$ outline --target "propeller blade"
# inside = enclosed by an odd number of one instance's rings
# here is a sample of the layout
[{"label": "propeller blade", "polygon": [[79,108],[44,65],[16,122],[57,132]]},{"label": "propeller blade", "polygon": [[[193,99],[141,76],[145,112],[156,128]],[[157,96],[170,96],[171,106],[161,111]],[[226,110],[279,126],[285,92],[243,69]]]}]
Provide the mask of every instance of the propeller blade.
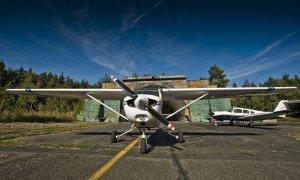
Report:
[{"label": "propeller blade", "polygon": [[[144,108],[152,115],[161,122],[168,127],[173,130],[175,130],[175,127],[166,120],[162,115],[152,108],[149,104],[145,104],[145,106]],[[123,89],[126,91],[129,96],[135,100],[138,98],[138,95],[125,85],[122,81],[118,80],[115,76],[111,76],[111,79],[116,83]]]},{"label": "propeller blade", "polygon": [[115,76],[111,76],[111,79],[116,83],[123,89],[124,89],[131,98],[136,99],[138,95],[125,85],[122,81],[118,80]]},{"label": "propeller blade", "polygon": [[175,127],[170,123],[159,113],[150,106],[151,105],[146,104],[145,107],[146,110],[157,119],[161,122],[168,127],[173,130],[175,130]]}]

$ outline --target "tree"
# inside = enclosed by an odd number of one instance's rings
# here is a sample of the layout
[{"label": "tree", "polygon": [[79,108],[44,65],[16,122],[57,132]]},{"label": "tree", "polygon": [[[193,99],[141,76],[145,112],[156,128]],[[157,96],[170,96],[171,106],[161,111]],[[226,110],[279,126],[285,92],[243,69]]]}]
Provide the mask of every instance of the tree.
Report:
[{"label": "tree", "polygon": [[246,79],[243,84],[242,87],[257,87],[257,85],[252,81],[250,84],[248,80],[248,79]]},{"label": "tree", "polygon": [[106,74],[100,78],[99,79],[94,85],[94,87],[102,88],[102,83],[111,83],[112,82],[111,77],[107,74]]},{"label": "tree", "polygon": [[4,87],[4,86],[6,82],[6,75],[5,64],[3,60],[1,58],[0,63],[0,87]]},{"label": "tree", "polygon": [[237,84],[234,82],[232,86],[233,87],[237,87]]},{"label": "tree", "polygon": [[135,72],[130,76],[137,78],[138,76],[139,75]]},{"label": "tree", "polygon": [[249,83],[248,79],[246,79],[243,84],[242,87],[250,87],[250,83]]},{"label": "tree", "polygon": [[208,69],[209,76],[209,80],[211,84],[216,85],[218,86],[216,87],[226,87],[229,81],[229,79],[227,79],[225,73],[224,75],[224,70],[220,69],[215,63],[212,67],[211,65],[209,71]]},{"label": "tree", "polygon": [[65,84],[65,78],[63,72],[61,72],[61,74],[58,78],[58,84],[60,88],[64,86],[63,85]]}]

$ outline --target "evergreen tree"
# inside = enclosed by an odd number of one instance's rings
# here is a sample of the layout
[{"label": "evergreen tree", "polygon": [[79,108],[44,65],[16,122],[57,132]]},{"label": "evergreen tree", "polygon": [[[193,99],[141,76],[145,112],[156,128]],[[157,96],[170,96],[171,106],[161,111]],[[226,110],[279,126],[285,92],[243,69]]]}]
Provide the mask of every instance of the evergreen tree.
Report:
[{"label": "evergreen tree", "polygon": [[102,88],[102,83],[111,83],[112,82],[111,77],[107,74],[106,73],[103,77],[99,78],[100,79],[96,82],[98,83],[95,83],[94,87]]},{"label": "evergreen tree", "polygon": [[3,60],[1,58],[0,63],[0,87],[4,87],[6,83],[6,73],[7,75],[5,68],[5,64]]},{"label": "evergreen tree", "polygon": [[211,65],[209,71],[208,69],[209,76],[209,80],[211,84],[216,85],[218,86],[216,87],[226,87],[229,81],[229,79],[227,79],[225,73],[224,75],[224,70],[220,69],[215,63],[212,67]]},{"label": "evergreen tree", "polygon": [[136,78],[137,76],[138,78],[138,75],[135,71],[131,76]]}]

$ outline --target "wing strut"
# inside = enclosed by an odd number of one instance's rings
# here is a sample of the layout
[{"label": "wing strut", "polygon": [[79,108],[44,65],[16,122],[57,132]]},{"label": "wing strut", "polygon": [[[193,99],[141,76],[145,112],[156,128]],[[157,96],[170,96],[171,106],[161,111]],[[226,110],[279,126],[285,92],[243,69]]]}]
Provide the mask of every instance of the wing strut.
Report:
[{"label": "wing strut", "polygon": [[184,106],[178,110],[166,117],[165,119],[167,119],[173,116],[180,111],[194,103],[199,100],[203,98],[209,94],[207,93],[201,96],[195,100]]},{"label": "wing strut", "polygon": [[104,103],[99,100],[88,94],[86,94],[86,95],[96,101],[100,104],[104,106],[112,111],[120,116],[128,121],[128,118],[118,112]]}]

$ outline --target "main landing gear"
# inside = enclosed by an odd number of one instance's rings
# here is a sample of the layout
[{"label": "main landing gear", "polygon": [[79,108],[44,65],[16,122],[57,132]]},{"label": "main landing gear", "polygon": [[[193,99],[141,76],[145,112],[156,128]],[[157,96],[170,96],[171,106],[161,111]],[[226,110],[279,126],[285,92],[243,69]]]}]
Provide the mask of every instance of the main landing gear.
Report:
[{"label": "main landing gear", "polygon": [[253,128],[254,126],[254,121],[252,120],[251,119],[248,125],[248,127],[249,127]]},{"label": "main landing gear", "polygon": [[[147,152],[147,141],[146,132],[150,130],[145,128],[140,128],[141,133],[142,131],[142,136],[139,142],[140,155],[141,154],[146,154]],[[117,131],[112,131],[111,134],[111,143],[116,143],[118,138],[128,133],[136,128],[135,127],[131,129],[123,133],[124,134],[117,135]],[[182,143],[184,142],[183,133],[182,131],[178,131],[177,135],[175,135],[168,133],[172,136],[175,137],[178,143]]]}]

